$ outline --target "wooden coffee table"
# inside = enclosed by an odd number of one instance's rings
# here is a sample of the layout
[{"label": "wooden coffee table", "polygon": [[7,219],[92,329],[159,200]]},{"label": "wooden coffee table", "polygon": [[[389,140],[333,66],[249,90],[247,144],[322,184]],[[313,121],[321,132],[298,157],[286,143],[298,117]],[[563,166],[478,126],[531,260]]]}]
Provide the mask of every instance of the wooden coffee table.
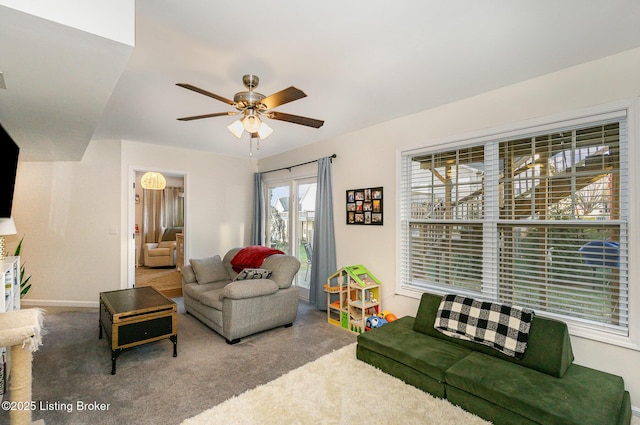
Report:
[{"label": "wooden coffee table", "polygon": [[105,292],[101,292],[99,296],[100,307],[99,324],[100,333],[98,338],[102,339],[103,329],[111,340],[112,362],[112,374],[116,374],[116,360],[124,349],[168,338],[173,342],[173,357],[177,357],[177,304],[151,287],[141,287]]}]

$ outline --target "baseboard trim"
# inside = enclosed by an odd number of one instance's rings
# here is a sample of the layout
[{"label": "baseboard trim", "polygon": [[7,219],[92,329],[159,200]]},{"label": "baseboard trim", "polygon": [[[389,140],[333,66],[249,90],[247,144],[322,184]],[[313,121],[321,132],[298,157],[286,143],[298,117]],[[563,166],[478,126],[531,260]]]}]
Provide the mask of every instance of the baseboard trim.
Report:
[{"label": "baseboard trim", "polygon": [[632,416],[636,417],[640,417],[640,407],[636,407],[632,406],[631,411],[632,409]]},{"label": "baseboard trim", "polygon": [[29,299],[27,300],[21,300],[21,305],[31,307],[44,307],[48,306],[57,307],[76,307],[95,308],[99,307],[99,301],[83,301],[61,300],[47,300]]}]

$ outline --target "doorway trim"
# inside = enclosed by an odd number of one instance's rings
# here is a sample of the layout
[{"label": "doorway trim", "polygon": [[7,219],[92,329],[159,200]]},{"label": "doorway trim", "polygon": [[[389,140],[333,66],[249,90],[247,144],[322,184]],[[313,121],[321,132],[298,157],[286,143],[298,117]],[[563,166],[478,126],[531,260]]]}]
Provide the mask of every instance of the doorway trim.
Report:
[{"label": "doorway trim", "polygon": [[127,232],[126,236],[127,240],[127,275],[126,288],[133,288],[135,284],[135,276],[136,256],[135,247],[136,243],[135,236],[135,191],[136,173],[143,173],[149,171],[157,171],[166,176],[177,177],[182,177],[184,185],[183,189],[184,197],[184,224],[183,231],[185,243],[184,244],[184,254],[185,258],[189,258],[190,250],[190,204],[188,193],[189,193],[189,172],[182,170],[174,170],[145,166],[130,166],[128,174],[128,191]]}]

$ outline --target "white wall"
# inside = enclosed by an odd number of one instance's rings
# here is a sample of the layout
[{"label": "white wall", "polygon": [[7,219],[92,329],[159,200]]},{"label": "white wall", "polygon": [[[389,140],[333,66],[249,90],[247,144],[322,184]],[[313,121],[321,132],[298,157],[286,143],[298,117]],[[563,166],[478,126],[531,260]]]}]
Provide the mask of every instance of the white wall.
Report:
[{"label": "white wall", "polygon": [[128,275],[128,250],[134,222],[128,227],[129,204],[134,205],[133,194],[130,198],[129,171],[134,167],[164,171],[173,170],[185,175],[187,216],[191,237],[185,241],[187,258],[198,258],[226,252],[230,248],[247,244],[250,240],[250,217],[252,213],[253,175],[256,165],[254,160],[131,142],[111,141],[91,141],[81,161],[73,162],[19,162],[13,210],[18,235],[6,237],[8,252],[13,252],[20,238],[24,235],[22,258],[28,274],[32,274],[32,290],[22,302],[26,305],[60,305],[97,306],[99,292],[126,287]]},{"label": "white wall", "polygon": [[31,278],[32,289],[25,300],[45,300],[47,304],[84,305],[98,305],[98,292],[116,289],[120,287],[120,211],[121,207],[120,166],[120,144],[90,142],[81,161],[67,162],[19,162],[17,175],[13,211],[13,215],[19,235],[6,240],[12,252],[20,236],[24,236],[22,259]]},{"label": "white wall", "polygon": [[[292,165],[336,153],[332,169],[338,267],[355,264],[364,264],[383,282],[382,295],[383,308],[393,312],[398,316],[415,315],[419,299],[395,295],[395,287],[397,276],[397,181],[396,158],[399,150],[442,143],[447,139],[456,138],[479,131],[513,124],[521,121],[636,97],[640,95],[640,48],[623,53],[419,113],[263,160],[259,164],[260,171]],[[640,406],[640,352],[577,337],[571,337],[577,363],[623,376],[634,406]],[[349,189],[384,186],[384,226],[345,225],[345,191]],[[640,212],[632,211],[632,238],[639,239]],[[635,298],[640,290],[639,272],[631,271],[631,295]],[[634,328],[640,326],[636,319],[631,324]],[[630,252],[630,258],[636,258],[638,253]],[[632,246],[638,247],[639,241]]]}]

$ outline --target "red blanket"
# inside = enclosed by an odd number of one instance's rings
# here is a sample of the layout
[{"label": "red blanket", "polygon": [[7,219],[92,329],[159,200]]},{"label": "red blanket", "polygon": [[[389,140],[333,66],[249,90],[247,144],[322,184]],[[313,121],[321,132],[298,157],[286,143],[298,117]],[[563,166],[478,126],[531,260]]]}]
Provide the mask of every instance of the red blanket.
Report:
[{"label": "red blanket", "polygon": [[266,257],[275,254],[285,254],[282,251],[262,246],[249,246],[240,250],[231,261],[231,264],[234,271],[239,272],[246,268],[259,268]]}]

